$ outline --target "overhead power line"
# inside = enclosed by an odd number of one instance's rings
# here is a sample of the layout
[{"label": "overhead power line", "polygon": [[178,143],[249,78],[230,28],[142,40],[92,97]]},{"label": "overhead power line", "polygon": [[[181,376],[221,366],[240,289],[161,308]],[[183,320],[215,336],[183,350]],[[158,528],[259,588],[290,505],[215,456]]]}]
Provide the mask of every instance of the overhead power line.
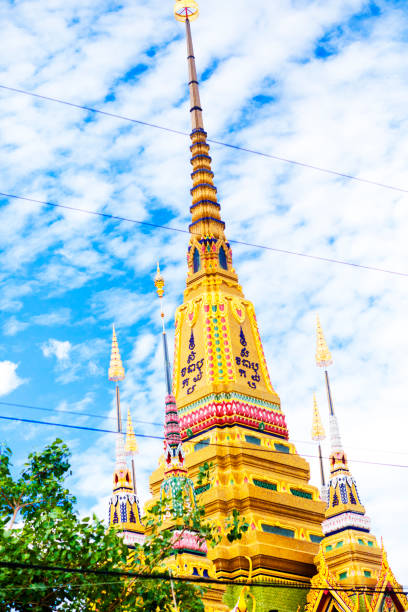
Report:
[{"label": "overhead power line", "polygon": [[[264,580],[260,581],[254,580],[249,581],[240,579],[235,581],[226,579],[208,578],[192,576],[190,577],[171,575],[171,579],[168,574],[135,572],[127,570],[114,570],[87,568],[70,568],[70,567],[41,564],[24,563],[7,561],[0,561],[0,567],[12,569],[29,569],[43,571],[71,573],[72,574],[89,574],[107,576],[119,576],[144,580],[177,581],[201,584],[220,584],[227,585],[242,586],[246,585],[252,587],[258,586],[270,588],[289,588],[319,591],[365,593],[376,593],[385,594],[390,592],[389,588],[383,589],[376,589],[368,586],[356,587],[314,587],[309,584],[298,581],[287,579],[276,582]],[[404,590],[393,590],[394,593],[403,595],[407,594]]]},{"label": "overhead power line", "polygon": [[[120,432],[113,430],[97,428],[81,425],[75,425],[38,420],[19,417],[15,417],[0,415],[0,419],[8,421],[27,423],[31,424],[51,426],[77,430],[90,431],[101,433],[117,434],[126,435],[124,431]],[[215,446],[221,448],[248,450],[252,452],[270,453],[287,456],[288,452],[266,448],[254,447],[253,445],[249,446],[226,444],[215,442],[210,442],[205,446]],[[395,464],[364,460],[354,459],[348,458],[351,463],[359,463],[378,466],[382,466],[396,468],[408,468],[408,465],[400,464]],[[138,437],[163,441],[163,436],[158,436],[136,432],[134,436]],[[301,453],[303,457],[315,459],[317,455]],[[192,439],[186,443],[194,443]],[[330,459],[324,455],[323,459]],[[197,443],[201,442],[197,439]],[[284,443],[286,440],[282,440]]]},{"label": "overhead power line", "polygon": [[[13,407],[47,412],[61,415],[62,414],[68,414],[80,417],[98,418],[98,419],[114,421],[117,424],[117,416],[112,417],[108,415],[104,415],[86,412],[63,409],[44,407],[30,405],[26,404],[11,402],[0,401],[0,405],[7,407]],[[164,422],[155,422],[132,418],[133,424],[140,424],[163,428],[164,426]],[[405,455],[408,454],[407,450],[387,450],[381,449],[381,454]],[[378,448],[355,447],[347,445],[348,449],[378,453]],[[294,444],[306,444],[315,446],[317,442],[310,440],[300,440],[291,438],[290,442]],[[121,421],[126,424],[126,418]]]},{"label": "overhead power line", "polygon": [[[207,138],[208,142],[233,149],[297,166],[333,175],[337,177],[403,193],[408,193],[408,189],[398,187],[380,182],[356,176],[335,170],[287,158],[277,155],[271,154],[221,141]],[[1,89],[31,97],[64,105],[73,108],[86,111],[148,127],[187,137],[191,135],[187,132],[171,128],[150,122],[136,119],[123,115],[67,101],[62,99],[44,95],[29,91],[4,85],[0,85]]]},{"label": "overhead power line", "polygon": [[[113,417],[106,415],[63,409],[53,408],[34,406],[26,404],[17,403],[0,401],[0,405],[6,406],[41,411],[49,412],[57,414],[67,414],[74,415],[80,417],[86,417],[111,420],[117,422],[117,416]],[[163,423],[158,423],[149,421],[132,419],[134,423],[145,424],[155,426],[159,426],[163,427]]]},{"label": "overhead power line", "polygon": [[[197,232],[193,232],[180,228],[138,220],[111,214],[57,203],[19,195],[4,192],[0,192],[0,197],[9,198],[61,209],[97,216],[102,218],[132,223],[148,227],[188,234],[201,235]],[[309,259],[331,263],[378,272],[404,277],[408,277],[408,272],[403,272],[366,265],[339,259],[331,258],[284,249],[232,239],[227,239],[231,243],[266,250],[288,255],[292,255]]]}]

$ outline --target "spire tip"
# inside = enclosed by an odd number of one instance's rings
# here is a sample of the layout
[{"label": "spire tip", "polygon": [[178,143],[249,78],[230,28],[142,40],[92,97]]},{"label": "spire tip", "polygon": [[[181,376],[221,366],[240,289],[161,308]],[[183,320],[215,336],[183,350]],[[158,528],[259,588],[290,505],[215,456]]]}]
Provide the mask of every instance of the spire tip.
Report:
[{"label": "spire tip", "polygon": [[317,322],[317,334],[316,359],[316,364],[318,367],[322,367],[326,368],[333,363],[331,354],[325,339],[321,326],[320,321],[318,313],[316,316]]},{"label": "spire tip", "polygon": [[181,22],[192,21],[196,19],[199,15],[199,8],[197,2],[194,0],[176,0],[174,7],[174,16],[177,21]]},{"label": "spire tip", "polygon": [[156,274],[154,278],[154,283],[156,288],[157,294],[159,298],[162,298],[164,294],[164,290],[165,282],[160,270],[159,262],[157,262],[157,270]]},{"label": "spire tip", "polygon": [[125,373],[121,359],[114,325],[113,323],[112,342],[111,355],[109,368],[108,375],[108,379],[115,382],[122,381],[125,377]]}]

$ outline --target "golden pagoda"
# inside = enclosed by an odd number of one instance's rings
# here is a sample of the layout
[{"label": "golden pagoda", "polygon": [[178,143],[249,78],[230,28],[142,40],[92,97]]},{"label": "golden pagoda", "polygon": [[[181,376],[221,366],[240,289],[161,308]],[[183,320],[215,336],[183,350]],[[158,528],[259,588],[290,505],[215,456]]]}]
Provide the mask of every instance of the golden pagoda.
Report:
[{"label": "golden pagoda", "polygon": [[325,368],[325,380],[329,407],[331,450],[329,461],[330,465],[330,478],[327,489],[327,504],[324,521],[322,527],[325,536],[320,545],[320,551],[316,558],[317,574],[312,580],[312,589],[308,596],[307,612],[333,611],[348,612],[402,612],[408,609],[408,602],[391,570],[383,547],[379,547],[375,538],[370,532],[370,521],[360,500],[355,480],[350,472],[346,454],[342,446],[337,419],[334,409],[327,367],[333,363],[318,318],[317,325],[317,343],[316,362],[318,366]]},{"label": "golden pagoda", "polygon": [[[309,464],[299,455],[290,439],[279,397],[271,383],[253,304],[246,299],[233,266],[232,251],[225,234],[212,171],[206,132],[204,128],[190,24],[199,14],[194,1],[178,0],[175,7],[175,18],[185,24],[190,95],[192,188],[190,239],[187,254],[187,279],[183,304],[177,309],[175,317],[175,341],[172,392],[176,402],[189,475],[195,481],[200,466],[206,462],[213,464],[212,483],[201,495],[207,518],[215,523],[223,534],[225,517],[236,508],[249,524],[249,531],[238,541],[229,544],[226,538],[209,554],[215,563],[218,577],[230,579],[245,578],[248,574],[246,556],[252,560],[254,579],[297,579],[307,584],[315,572],[314,559],[322,537],[321,524],[324,517],[324,506],[317,488],[311,485]],[[162,464],[151,476],[150,483],[153,496],[158,498],[165,474]],[[273,608],[273,598],[279,589],[269,589],[271,600],[267,610]],[[299,603],[303,596],[299,590]]]}]

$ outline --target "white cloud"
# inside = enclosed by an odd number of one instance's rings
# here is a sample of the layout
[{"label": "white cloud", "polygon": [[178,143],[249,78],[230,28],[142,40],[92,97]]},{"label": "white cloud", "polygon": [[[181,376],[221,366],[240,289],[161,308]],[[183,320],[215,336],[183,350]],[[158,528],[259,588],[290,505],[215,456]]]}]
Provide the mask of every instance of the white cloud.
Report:
[{"label": "white cloud", "polygon": [[45,357],[49,357],[54,356],[58,362],[68,362],[70,358],[72,347],[71,343],[68,341],[61,341],[54,339],[50,339],[40,347]]},{"label": "white cloud", "polygon": [[16,389],[26,381],[19,377],[16,371],[19,365],[10,361],[0,361],[0,396],[8,394]]}]

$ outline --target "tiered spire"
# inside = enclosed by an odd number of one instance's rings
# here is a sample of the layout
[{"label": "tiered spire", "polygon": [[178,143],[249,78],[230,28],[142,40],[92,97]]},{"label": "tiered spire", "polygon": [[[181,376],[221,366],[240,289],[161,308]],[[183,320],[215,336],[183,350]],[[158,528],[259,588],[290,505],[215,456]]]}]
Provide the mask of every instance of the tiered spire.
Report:
[{"label": "tiered spire", "polygon": [[360,501],[355,481],[350,472],[348,466],[347,457],[342,446],[337,419],[334,410],[327,368],[332,362],[331,354],[324,337],[319,318],[317,316],[317,339],[316,362],[318,367],[324,367],[329,410],[331,446],[330,463],[330,479],[328,484],[326,518],[322,525],[323,531],[326,536],[348,528],[369,532],[370,528],[370,520],[365,515],[365,510]]},{"label": "tiered spire", "polygon": [[190,148],[192,154],[191,163],[193,167],[193,171],[191,175],[193,182],[191,193],[193,199],[190,211],[192,215],[192,222],[189,228],[191,233],[201,236],[210,236],[225,239],[224,232],[225,225],[221,219],[220,212],[220,206],[217,200],[217,190],[213,183],[213,173],[211,169],[211,158],[209,154],[209,146],[206,141],[207,135],[204,128],[197,73],[191,31],[190,22],[196,19],[199,13],[197,3],[192,0],[177,0],[174,9],[175,16],[178,21],[185,22],[186,30],[190,101],[190,110],[192,130],[191,136],[192,144]]},{"label": "tiered spire", "polygon": [[[138,451],[129,409],[127,422],[126,445],[122,431],[120,399],[119,387],[118,383],[126,378],[120,354],[115,329],[113,325],[112,346],[108,378],[116,383],[117,432],[116,449],[116,464],[113,476],[113,493],[109,505],[109,520],[110,526],[116,528],[123,537],[125,543],[131,546],[142,541],[144,537],[144,527],[141,521],[140,505],[137,496],[135,472],[133,454]],[[126,455],[131,454],[132,474],[128,468]]]},{"label": "tiered spire", "polygon": [[[170,372],[170,366],[167,356],[167,344],[165,331],[163,309],[161,304],[161,314],[164,339],[163,345],[165,357],[164,361],[168,392],[165,402],[164,451],[165,466],[164,479],[161,485],[160,494],[160,499],[166,502],[166,510],[171,521],[177,521],[183,514],[196,505],[194,486],[192,480],[188,478],[185,463],[185,455],[181,438],[179,418],[175,399],[169,390]],[[195,532],[186,531],[182,538],[176,529],[173,546],[179,553],[188,552],[201,555],[207,553],[207,545],[198,536]],[[164,281],[159,268],[155,278],[155,285],[161,303],[164,292]]]}]

